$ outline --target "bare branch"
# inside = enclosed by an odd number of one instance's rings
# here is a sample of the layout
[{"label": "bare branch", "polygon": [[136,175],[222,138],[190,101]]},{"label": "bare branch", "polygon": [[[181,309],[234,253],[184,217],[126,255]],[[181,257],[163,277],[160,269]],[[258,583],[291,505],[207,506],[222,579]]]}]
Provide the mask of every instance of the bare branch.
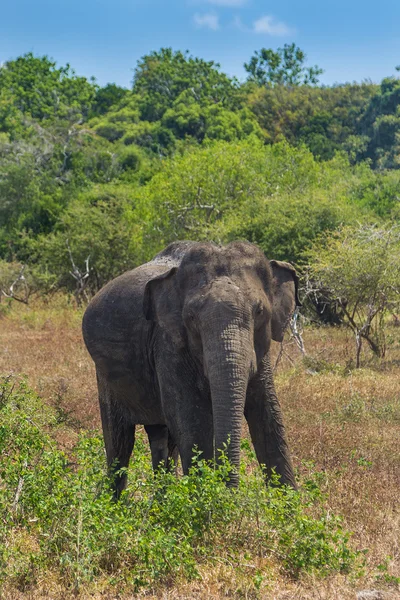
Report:
[{"label": "bare branch", "polygon": [[[25,278],[24,273],[26,265],[22,265],[22,267],[17,277],[14,281],[10,286],[7,292],[3,289],[1,289],[1,294],[7,298],[10,298],[22,303],[27,304],[32,291],[29,287]],[[22,283],[22,287],[24,292],[23,296],[16,294],[15,289],[19,283]]]},{"label": "bare branch", "polygon": [[74,294],[78,305],[82,305],[82,299],[83,297],[88,303],[89,299],[86,292],[86,288],[89,280],[90,270],[89,264],[90,254],[85,260],[85,270],[81,271],[76,265],[73,258],[72,251],[69,244],[69,242],[67,239],[66,244],[72,266],[72,271],[69,272],[71,276],[75,279],[76,283],[76,289]]},{"label": "bare branch", "polygon": [[[21,495],[24,483],[24,478],[22,475],[19,479],[16,491],[12,505],[11,509],[13,513],[15,513],[17,509],[19,501],[19,499]],[[25,459],[23,463],[24,470],[27,466],[27,460]]]},{"label": "bare branch", "polygon": [[285,338],[280,345],[280,349],[278,354],[274,365],[273,370],[275,372],[282,357],[285,356],[292,366],[295,364],[293,360],[290,356],[285,348],[294,342],[304,357],[306,354],[304,343],[302,337],[302,328],[299,323],[299,317],[300,315],[298,307],[296,307],[295,311],[290,319],[288,320],[288,324],[290,332],[290,337],[285,342]]},{"label": "bare branch", "polygon": [[289,323],[289,324],[292,335],[299,349],[304,357],[306,354],[305,348],[302,336],[302,331],[299,325],[299,310],[297,306]]}]

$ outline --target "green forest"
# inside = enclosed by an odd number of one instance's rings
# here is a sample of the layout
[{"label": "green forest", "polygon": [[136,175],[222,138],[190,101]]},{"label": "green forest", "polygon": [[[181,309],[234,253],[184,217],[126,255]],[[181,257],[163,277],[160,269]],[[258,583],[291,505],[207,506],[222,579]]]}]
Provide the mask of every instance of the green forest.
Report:
[{"label": "green forest", "polygon": [[87,271],[86,291],[93,294],[110,278],[149,259],[172,239],[211,239],[222,243],[239,238],[258,243],[268,256],[304,264],[309,247],[321,233],[362,222],[383,224],[398,219],[400,171],[400,78],[385,78],[379,85],[368,82],[324,86],[318,83],[322,68],[308,66],[305,53],[292,43],[275,51],[263,48],[244,65],[248,76],[244,83],[225,75],[216,64],[167,47],[144,56],[137,62],[130,90],[111,83],[101,88],[94,79],[77,76],[70,65],[59,66],[49,58],[29,53],[4,63],[0,69],[0,286],[7,293],[21,272],[24,268],[23,282],[30,292],[47,293],[61,288],[74,291],[77,283],[70,270]]}]

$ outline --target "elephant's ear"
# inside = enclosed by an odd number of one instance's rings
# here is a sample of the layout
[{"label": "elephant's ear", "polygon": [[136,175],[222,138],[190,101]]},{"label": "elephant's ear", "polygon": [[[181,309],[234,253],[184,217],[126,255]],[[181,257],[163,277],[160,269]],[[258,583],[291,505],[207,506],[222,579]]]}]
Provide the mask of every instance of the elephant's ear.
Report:
[{"label": "elephant's ear", "polygon": [[168,332],[175,343],[181,345],[183,341],[183,327],[182,323],[180,301],[176,286],[175,275],[178,267],[172,267],[171,269],[149,280],[145,287],[143,299],[143,312],[146,320],[157,322],[162,328]]},{"label": "elephant's ear", "polygon": [[283,341],[284,332],[294,311],[296,306],[301,306],[298,295],[298,286],[299,278],[293,266],[288,263],[279,261],[271,260],[270,263],[273,275],[273,301],[271,325],[272,339],[279,342]]}]

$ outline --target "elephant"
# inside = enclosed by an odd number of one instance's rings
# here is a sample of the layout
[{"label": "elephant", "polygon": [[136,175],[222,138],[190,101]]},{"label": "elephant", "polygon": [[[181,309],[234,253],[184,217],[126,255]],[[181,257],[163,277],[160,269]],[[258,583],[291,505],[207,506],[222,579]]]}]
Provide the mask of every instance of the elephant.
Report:
[{"label": "elephant", "polygon": [[248,242],[232,242],[225,246],[207,242],[172,242],[151,261],[121,275],[108,283],[90,301],[83,318],[83,335],[86,346],[95,364],[101,417],[108,467],[114,478],[114,493],[117,499],[126,485],[126,474],[117,470],[127,466],[134,447],[135,425],[143,424],[149,437],[153,467],[166,466],[179,450],[184,475],[189,472],[195,447],[206,460],[219,459],[219,450],[224,448],[232,468],[228,485],[237,487],[242,423],[245,415],[258,461],[263,466],[267,483],[274,468],[281,483],[297,488],[279,402],[275,391],[269,353],[271,340],[282,341],[285,328],[298,301],[298,278],[291,264],[268,259],[257,246]]}]

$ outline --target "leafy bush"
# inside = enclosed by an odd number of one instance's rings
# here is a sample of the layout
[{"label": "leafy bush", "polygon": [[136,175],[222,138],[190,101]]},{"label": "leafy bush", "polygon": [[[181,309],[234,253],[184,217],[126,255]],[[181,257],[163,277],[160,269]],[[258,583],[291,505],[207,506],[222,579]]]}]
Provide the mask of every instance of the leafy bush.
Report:
[{"label": "leafy bush", "polygon": [[135,591],[179,578],[191,579],[198,576],[200,565],[212,564],[217,556],[228,556],[239,565],[251,556],[267,557],[293,578],[304,572],[326,573],[351,570],[357,555],[349,548],[349,534],[343,530],[339,519],[325,510],[316,480],[304,482],[301,494],[290,489],[265,486],[260,470],[248,471],[255,459],[247,441],[242,442],[245,456],[239,490],[228,489],[224,483],[231,469],[226,459],[218,469],[208,464],[198,454],[189,476],[177,478],[169,474],[152,475],[147,447],[139,435],[132,462],[129,488],[115,504],[105,473],[105,458],[101,436],[84,434],[68,455],[58,448],[55,439],[59,425],[54,411],[45,405],[25,385],[3,376],[0,387],[0,450],[2,454],[0,477],[0,582],[25,590],[40,578],[51,573],[66,585],[76,589],[102,578],[112,585],[117,583]]},{"label": "leafy bush", "polygon": [[340,307],[345,322],[351,328],[355,335],[357,351],[355,365],[360,366],[360,356],[362,340],[366,340],[377,356],[385,356],[385,318],[389,310],[393,312],[399,309],[400,280],[400,265],[399,261],[400,243],[400,231],[398,226],[379,227],[375,225],[344,227],[319,239],[308,253],[310,277],[316,289],[322,289],[329,292],[332,298]]},{"label": "leafy bush", "polygon": [[128,216],[131,210],[130,187],[121,184],[113,186],[98,186],[83,194],[76,201],[72,202],[59,221],[55,232],[47,236],[42,236],[34,241],[26,240],[37,265],[53,274],[57,281],[57,286],[72,289],[75,284],[70,272],[72,268],[68,245],[71,250],[74,261],[81,269],[89,256],[90,273],[88,286],[94,293],[107,282],[114,277],[138,264],[134,243],[134,228],[130,225]]},{"label": "leafy bush", "polygon": [[355,218],[355,212],[348,202],[332,198],[333,194],[329,194],[322,192],[314,192],[310,190],[309,193],[288,195],[284,193],[274,195],[270,197],[254,199],[244,203],[240,219],[235,215],[230,215],[217,230],[221,239],[225,241],[232,241],[236,239],[245,239],[258,244],[268,257],[297,263],[304,262],[302,253],[309,248],[313,241],[321,232],[334,230],[344,222],[352,222]]},{"label": "leafy bush", "polygon": [[218,64],[213,61],[206,61],[192,56],[187,52],[174,51],[170,48],[161,48],[159,52],[152,52],[139,60],[134,74],[133,91],[137,96],[141,114],[143,120],[154,121],[158,120],[177,98],[185,91],[192,90],[193,97],[201,104],[209,104],[220,103],[229,107],[238,103],[237,81],[220,72]]},{"label": "leafy bush", "polygon": [[[164,162],[162,170],[144,187],[136,192],[136,220],[143,224],[143,259],[148,259],[165,245],[175,239],[213,239],[220,242],[244,238],[259,244],[270,256],[297,261],[301,259],[301,254],[320,231],[336,229],[341,223],[354,221],[356,213],[360,216],[365,209],[353,206],[349,198],[354,176],[348,161],[340,157],[321,166],[305,147],[294,149],[286,143],[264,146],[257,138],[245,141],[232,143],[220,142],[211,143],[205,147],[187,149],[183,156],[176,156]],[[349,183],[343,176],[344,171],[349,178]],[[340,172],[342,179],[337,180]]]},{"label": "leafy bush", "polygon": [[263,129],[269,142],[273,143],[285,139],[294,145],[304,141],[317,156],[324,159],[332,157],[334,151],[346,149],[353,160],[361,161],[370,138],[365,133],[362,121],[369,102],[377,91],[378,86],[365,82],[325,87],[295,86],[279,85],[250,88],[247,103],[255,114],[260,125]]},{"label": "leafy bush", "polygon": [[399,198],[398,191],[400,188],[400,171],[389,171],[375,172],[370,169],[368,165],[364,164],[358,166],[355,172],[356,176],[352,188],[351,195],[356,205],[362,209],[366,208],[370,210],[380,218],[391,219],[395,220],[399,212]]}]

